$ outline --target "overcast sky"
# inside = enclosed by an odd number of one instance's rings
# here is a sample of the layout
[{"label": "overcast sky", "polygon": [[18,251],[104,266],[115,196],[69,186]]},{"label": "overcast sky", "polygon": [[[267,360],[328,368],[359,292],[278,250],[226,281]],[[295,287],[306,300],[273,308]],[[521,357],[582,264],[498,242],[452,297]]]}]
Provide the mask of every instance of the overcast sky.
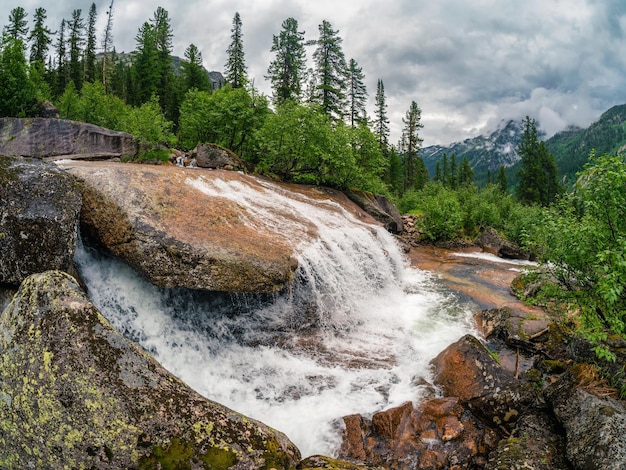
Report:
[{"label": "overcast sky", "polygon": [[[308,39],[317,39],[322,20],[328,20],[343,40],[343,49],[347,60],[354,58],[363,69],[369,94],[369,112],[373,113],[377,79],[383,79],[393,142],[399,138],[403,125],[402,120],[412,101],[416,101],[422,111],[424,145],[447,144],[496,129],[502,120],[521,119],[527,115],[537,119],[548,136],[571,124],[587,126],[613,105],[626,103],[626,0],[227,0],[115,0],[113,33],[116,50],[129,52],[135,48],[137,32],[142,23],[151,19],[158,6],[168,10],[173,30],[174,55],[182,56],[186,47],[193,43],[200,49],[206,68],[223,72],[235,11],[241,15],[245,56],[249,76],[260,91],[271,95],[269,83],[264,79],[271,58],[272,36],[279,33],[284,19],[294,17]],[[57,30],[62,18],[70,19],[74,9],[81,9],[86,20],[92,1],[0,0],[0,11],[6,14],[1,24],[7,24],[9,11],[16,6],[24,6],[31,27],[35,7],[47,8],[49,29]],[[110,0],[96,0],[100,41]],[[314,49],[308,48],[308,58]]]}]

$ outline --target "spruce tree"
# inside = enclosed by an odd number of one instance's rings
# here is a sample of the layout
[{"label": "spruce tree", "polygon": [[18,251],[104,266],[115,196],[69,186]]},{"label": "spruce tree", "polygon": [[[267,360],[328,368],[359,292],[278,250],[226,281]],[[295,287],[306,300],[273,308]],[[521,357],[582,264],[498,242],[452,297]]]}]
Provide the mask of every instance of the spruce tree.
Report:
[{"label": "spruce tree", "polygon": [[366,102],[368,94],[364,82],[364,75],[362,69],[354,59],[350,59],[348,69],[349,85],[348,98],[349,102],[350,124],[352,127],[356,127],[362,123],[367,123],[366,114]]},{"label": "spruce tree", "polygon": [[35,10],[33,30],[32,28],[29,38],[31,44],[30,53],[30,61],[31,65],[37,64],[38,67],[44,68],[49,47],[52,41],[51,36],[54,33],[45,26],[45,21],[47,17],[46,10],[40,7]]},{"label": "spruce tree", "polygon": [[129,93],[129,99],[132,104],[138,106],[150,100],[153,95],[158,95],[160,79],[158,56],[158,52],[156,46],[156,33],[153,26],[149,22],[145,22],[140,28],[135,39],[137,43],[136,56],[134,60],[134,64],[131,70],[131,89]]},{"label": "spruce tree", "polygon": [[69,46],[69,77],[71,81],[73,81],[77,90],[81,89],[83,80],[82,53],[82,47],[85,42],[84,31],[85,28],[81,9],[75,9],[72,13],[72,19],[69,23],[69,36],[68,40]]},{"label": "spruce tree", "polygon": [[299,100],[301,96],[306,64],[306,58],[304,32],[298,31],[298,22],[293,18],[288,18],[282,22],[282,29],[278,36],[274,35],[271,49],[276,55],[269,65],[267,78],[271,82],[273,93],[273,102],[278,105],[288,100]]},{"label": "spruce tree", "polygon": [[182,64],[183,70],[183,75],[185,91],[187,90],[196,89],[202,91],[212,91],[212,86],[209,77],[202,65],[202,55],[195,44],[191,43],[185,51],[184,55],[185,59]]},{"label": "spruce tree", "polygon": [[404,187],[405,191],[412,189],[422,189],[428,180],[428,172],[422,159],[419,154],[423,140],[419,135],[419,130],[424,127],[421,121],[421,110],[415,101],[412,101],[408,111],[406,113],[406,117],[402,119],[405,126],[403,134],[406,142],[405,157],[405,183]]},{"label": "spruce tree", "polygon": [[336,119],[342,119],[346,114],[346,87],[347,67],[344,54],[341,46],[342,40],[329,22],[325,20],[319,26],[319,37],[315,42],[317,47],[313,55],[316,68],[316,87],[314,100],[321,105],[322,110],[330,117]]},{"label": "spruce tree", "polygon": [[507,193],[508,191],[508,180],[505,168],[502,164],[499,168],[498,174],[496,179],[496,183],[499,189],[502,193]]},{"label": "spruce tree", "polygon": [[377,85],[377,90],[375,100],[375,107],[374,130],[378,137],[379,146],[384,153],[389,146],[389,137],[390,133],[389,124],[389,120],[387,114],[387,107],[383,81],[378,78]]},{"label": "spruce tree", "polygon": [[474,172],[467,157],[464,157],[461,162],[459,168],[457,181],[459,186],[468,186],[473,184],[474,178]]},{"label": "spruce tree", "polygon": [[69,71],[67,63],[67,46],[65,34],[67,23],[66,19],[62,19],[57,38],[56,49],[56,65],[57,63],[55,85],[53,88],[53,94],[57,97],[62,95],[69,81]]},{"label": "spruce tree", "polygon": [[231,43],[227,50],[227,61],[225,65],[225,80],[234,88],[239,88],[243,87],[248,83],[247,72],[247,68],[245,62],[243,44],[242,21],[238,12],[236,12],[233,21],[233,26],[231,30]]},{"label": "spruce tree", "polygon": [[179,100],[177,95],[171,53],[173,49],[172,41],[173,37],[171,22],[168,11],[161,7],[158,7],[151,21],[153,27],[154,33],[155,46],[157,51],[157,72],[158,76],[157,93],[162,110],[168,119],[174,121],[178,121]]},{"label": "spruce tree", "polygon": [[106,92],[109,91],[109,61],[110,63],[109,55],[114,47],[112,47],[113,41],[112,29],[113,23],[113,10],[114,0],[112,0],[107,11],[107,20],[102,43],[103,54],[102,57],[102,82]]},{"label": "spruce tree", "polygon": [[558,182],[556,164],[553,157],[548,150],[545,142],[539,140],[535,120],[527,116],[523,121],[523,135],[519,150],[521,158],[521,167],[518,173],[518,185],[516,191],[517,196],[520,201],[527,204],[538,204],[546,206],[553,202],[562,189]]},{"label": "spruce tree", "polygon": [[96,30],[97,12],[95,3],[92,3],[89,12],[88,20],[86,44],[84,52],[84,81],[92,83],[95,81],[96,75]]}]

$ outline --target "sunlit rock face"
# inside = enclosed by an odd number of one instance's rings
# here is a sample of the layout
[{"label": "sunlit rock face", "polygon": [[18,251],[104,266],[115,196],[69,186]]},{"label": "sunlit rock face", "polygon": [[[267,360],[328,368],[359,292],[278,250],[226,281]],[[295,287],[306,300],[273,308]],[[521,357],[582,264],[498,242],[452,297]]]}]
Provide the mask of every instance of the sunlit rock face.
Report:
[{"label": "sunlit rock face", "polygon": [[50,271],[28,277],[0,318],[0,467],[10,468],[293,468],[300,458],[299,451],[284,435],[261,423],[204,398],[168,372],[137,345],[121,336],[91,303],[72,277],[59,271]]},{"label": "sunlit rock face", "polygon": [[267,293],[279,291],[289,284],[297,267],[296,256],[301,245],[318,239],[318,227],[306,217],[307,207],[323,207],[329,215],[344,212],[372,224],[377,223],[341,193],[332,190],[281,184],[231,171],[125,164],[109,162],[89,162],[65,161],[58,164],[80,180],[83,189],[82,234],[88,242],[105,247],[144,274],[149,281],[160,287],[178,287],[216,291]]}]

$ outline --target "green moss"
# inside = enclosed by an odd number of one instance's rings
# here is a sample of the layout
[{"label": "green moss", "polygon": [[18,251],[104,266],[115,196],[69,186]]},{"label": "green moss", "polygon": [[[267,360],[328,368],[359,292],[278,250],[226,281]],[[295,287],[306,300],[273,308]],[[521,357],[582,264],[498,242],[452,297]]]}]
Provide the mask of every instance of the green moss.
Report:
[{"label": "green moss", "polygon": [[204,463],[207,468],[214,470],[225,470],[237,464],[238,460],[236,453],[227,449],[223,449],[218,447],[212,447],[205,455],[200,457],[200,458]]},{"label": "green moss", "polygon": [[191,459],[194,454],[194,444],[189,442],[184,441],[174,437],[167,448],[160,446],[155,446],[152,452],[149,456],[142,457],[139,462],[139,468],[144,470],[159,468],[164,470],[177,469],[191,469]]}]

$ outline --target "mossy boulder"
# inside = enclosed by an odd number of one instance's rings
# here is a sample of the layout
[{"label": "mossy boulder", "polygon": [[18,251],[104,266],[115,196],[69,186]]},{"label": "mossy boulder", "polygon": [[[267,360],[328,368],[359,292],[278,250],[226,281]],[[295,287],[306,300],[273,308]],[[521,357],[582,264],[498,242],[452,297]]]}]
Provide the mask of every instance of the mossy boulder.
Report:
[{"label": "mossy boulder", "polygon": [[76,247],[79,216],[81,205],[81,194],[74,178],[54,165],[37,159],[0,156],[0,283],[18,286],[30,274],[56,269],[66,271],[71,270]]},{"label": "mossy boulder", "polygon": [[202,397],[167,371],[135,344],[123,338],[97,310],[70,275],[56,270],[28,276],[0,318],[0,468],[268,468],[294,468],[300,459],[299,451],[282,433]]}]

